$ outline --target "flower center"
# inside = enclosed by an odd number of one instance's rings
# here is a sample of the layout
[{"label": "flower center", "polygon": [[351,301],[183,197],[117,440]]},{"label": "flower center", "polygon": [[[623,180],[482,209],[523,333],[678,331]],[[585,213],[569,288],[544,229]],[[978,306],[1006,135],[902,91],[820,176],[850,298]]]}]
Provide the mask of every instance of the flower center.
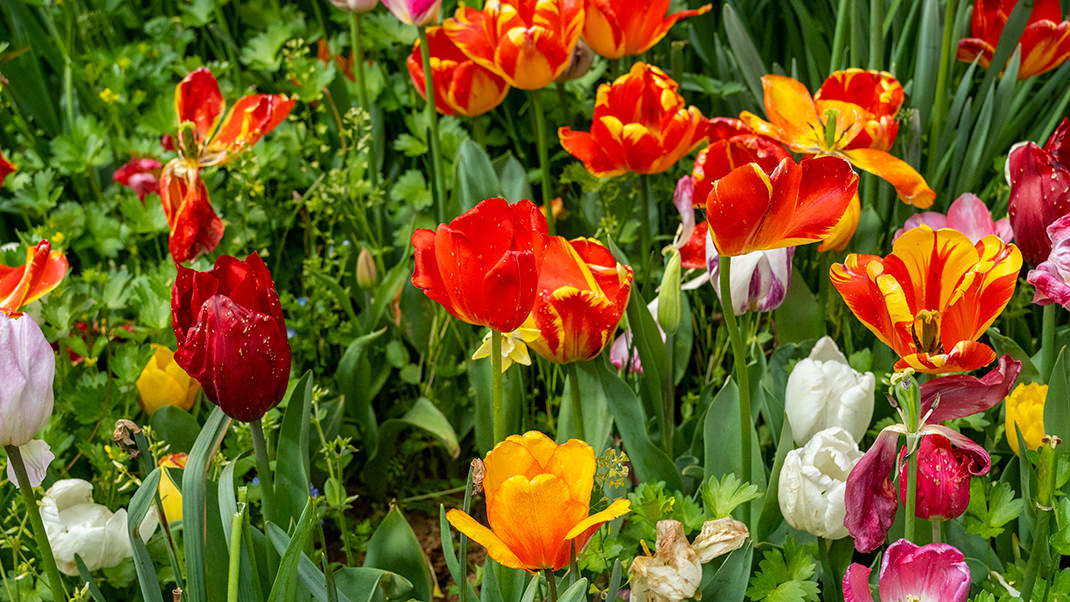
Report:
[{"label": "flower center", "polygon": [[915,346],[920,353],[931,354],[943,354],[944,350],[940,339],[939,316],[939,311],[933,310],[920,310],[917,314],[911,328],[911,333]]}]

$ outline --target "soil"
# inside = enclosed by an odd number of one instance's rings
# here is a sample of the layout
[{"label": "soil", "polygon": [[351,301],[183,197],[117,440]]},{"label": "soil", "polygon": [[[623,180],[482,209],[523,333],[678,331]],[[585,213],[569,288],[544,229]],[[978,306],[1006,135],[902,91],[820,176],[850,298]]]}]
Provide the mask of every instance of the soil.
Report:
[{"label": "soil", "polygon": [[[424,552],[430,560],[435,580],[435,596],[448,602],[457,602],[459,597],[456,593],[457,589],[447,566],[442,548],[439,518],[416,512],[411,512],[406,516]],[[486,558],[486,550],[470,540],[467,552],[467,578],[470,583],[475,584],[476,576],[474,567],[482,565]],[[483,504],[474,504],[475,518],[485,523]],[[453,533],[454,545],[457,546],[457,534]]]}]

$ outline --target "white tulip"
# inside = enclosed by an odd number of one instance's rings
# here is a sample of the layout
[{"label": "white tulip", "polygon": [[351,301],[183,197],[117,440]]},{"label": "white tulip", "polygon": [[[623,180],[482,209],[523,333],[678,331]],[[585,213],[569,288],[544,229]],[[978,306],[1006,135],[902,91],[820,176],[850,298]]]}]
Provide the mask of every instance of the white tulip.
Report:
[{"label": "white tulip", "polygon": [[[115,566],[132,555],[127,529],[127,513],[124,508],[113,514],[107,507],[93,502],[92,495],[93,484],[80,479],[64,479],[56,482],[45,494],[40,503],[41,517],[59,570],[65,574],[75,576],[79,575],[74,555],[80,555],[90,571]],[[139,534],[143,540],[147,540],[156,528],[157,520],[155,511],[149,511],[139,527]]]},{"label": "white tulip", "polygon": [[874,404],[875,378],[872,373],[860,373],[852,369],[831,338],[826,336],[819,340],[808,357],[798,362],[789,376],[785,394],[785,410],[795,442],[800,445],[806,444],[816,432],[838,425],[847,430],[855,442],[860,441],[871,421]]},{"label": "white tulip", "polygon": [[863,455],[850,433],[840,427],[831,427],[815,434],[804,447],[793,450],[787,454],[779,478],[778,499],[782,515],[792,527],[828,539],[838,539],[849,535],[843,521],[846,515],[845,498],[846,481],[851,470]]}]

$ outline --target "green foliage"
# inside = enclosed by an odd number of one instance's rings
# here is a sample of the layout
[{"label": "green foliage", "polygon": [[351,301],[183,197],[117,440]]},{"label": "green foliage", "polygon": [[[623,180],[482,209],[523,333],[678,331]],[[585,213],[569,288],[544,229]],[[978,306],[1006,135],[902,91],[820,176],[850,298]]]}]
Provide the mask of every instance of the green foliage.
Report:
[{"label": "green foliage", "polygon": [[719,479],[715,476],[711,475],[704,481],[699,490],[705,511],[711,518],[716,519],[727,517],[738,507],[761,496],[761,491],[757,486],[749,483],[743,483],[734,473],[728,473]]},{"label": "green foliage", "polygon": [[1003,533],[1005,525],[1019,516],[1025,509],[1024,499],[1015,498],[1013,490],[1006,482],[1000,482],[991,487],[982,479],[972,479],[970,486],[970,497],[965,516],[965,527],[968,532],[986,538],[994,538]]},{"label": "green foliage", "polygon": [[757,602],[793,602],[818,601],[818,583],[813,579],[815,568],[811,546],[797,546],[790,537],[786,539],[782,550],[774,548],[764,553],[759,565],[759,571],[753,575],[746,593],[748,599]]}]

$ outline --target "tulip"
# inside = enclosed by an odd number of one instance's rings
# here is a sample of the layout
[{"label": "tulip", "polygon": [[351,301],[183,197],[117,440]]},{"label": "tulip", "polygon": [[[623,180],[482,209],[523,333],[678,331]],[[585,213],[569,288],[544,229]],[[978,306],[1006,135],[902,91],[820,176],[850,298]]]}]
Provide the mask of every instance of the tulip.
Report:
[{"label": "tulip", "polygon": [[382,0],[383,5],[387,7],[394,16],[403,23],[420,27],[434,23],[438,21],[442,0]]},{"label": "tulip", "polygon": [[683,98],[677,91],[679,85],[657,67],[637,61],[628,73],[619,77],[611,83],[599,86],[590,132],[574,131],[569,127],[561,127],[558,132],[561,143],[565,150],[582,161],[592,175],[603,177],[632,173],[648,174],[664,172],[701,143],[708,132],[708,123],[696,107],[687,107]]},{"label": "tulip", "polygon": [[531,431],[523,435],[511,435],[492,449],[484,461],[486,473],[482,484],[490,529],[459,509],[451,509],[446,517],[454,527],[484,547],[491,558],[504,566],[535,571],[544,569],[557,570],[568,565],[572,549],[579,554],[596,530],[604,523],[629,512],[630,500],[615,500],[604,510],[589,516],[589,505],[596,467],[594,450],[584,442],[573,439],[559,446],[541,432]]},{"label": "tulip", "polygon": [[214,268],[207,272],[198,272],[180,265],[172,293],[173,327],[179,347],[174,355],[175,362],[200,383],[207,397],[233,419],[249,422],[256,421],[282,399],[289,379],[291,354],[278,295],[270,274],[258,254],[254,253],[244,261],[225,255],[216,260]]},{"label": "tulip", "polygon": [[600,56],[614,59],[642,54],[659,42],[676,22],[682,19],[703,14],[711,10],[712,4],[707,4],[697,9],[681,11],[667,16],[670,0],[656,0],[652,2],[640,0],[585,0],[586,17],[583,29],[583,40]]},{"label": "tulip", "polygon": [[188,459],[188,455],[184,453],[170,453],[161,458],[157,466],[161,468],[161,478],[159,484],[158,491],[165,519],[168,523],[182,520],[182,499],[181,492],[171,478],[165,468],[184,468]]},{"label": "tulip", "polygon": [[994,222],[987,207],[978,197],[970,193],[964,193],[952,203],[946,215],[936,212],[924,212],[912,215],[905,222],[903,228],[897,230],[893,237],[893,241],[899,238],[906,231],[925,224],[932,229],[952,228],[965,234],[975,244],[986,236],[994,235],[1004,242],[1011,242],[1013,234],[1008,217]]},{"label": "tulip", "polygon": [[[614,340],[610,352],[610,363],[619,370],[624,368],[627,363],[627,372],[638,373],[643,373],[642,365],[638,350],[633,341],[632,329],[630,327]],[[648,311],[653,318],[663,343],[666,338],[665,332],[657,322],[658,310],[658,296],[646,305]]]},{"label": "tulip", "polygon": [[788,377],[785,395],[785,411],[795,442],[801,445],[805,444],[818,432],[833,427],[841,427],[849,433],[853,441],[860,442],[870,423],[874,406],[875,378],[871,372],[863,374],[855,371],[830,337],[824,336],[817,342],[808,356],[797,363]]},{"label": "tulip", "polygon": [[174,360],[172,351],[161,345],[153,345],[154,352],[135,383],[140,394],[139,401],[142,409],[150,415],[165,406],[175,406],[187,411],[191,409],[200,389],[199,383],[188,375]]},{"label": "tulip", "polygon": [[1017,433],[1020,430],[1028,449],[1035,450],[1040,446],[1045,435],[1044,424],[1044,408],[1049,385],[1034,383],[1023,384],[1017,386],[1010,395],[1006,397],[1005,408],[1005,434],[1009,445],[1016,455],[1020,455],[1020,451]]},{"label": "tulip", "polygon": [[758,163],[747,163],[714,182],[705,203],[712,240],[719,255],[732,257],[758,251],[787,247],[821,240],[841,219],[856,191],[858,178],[845,160],[835,157],[804,158],[798,165],[790,158],[783,159],[771,174],[766,174]]},{"label": "tulip", "polygon": [[[921,438],[918,448],[917,481],[915,516],[929,520],[947,520],[956,518],[966,511],[970,496],[970,479],[973,474],[979,474],[983,464],[977,464],[977,458],[961,450],[952,448],[949,440],[945,437],[933,434]],[[901,502],[906,506],[907,478],[906,445],[901,450],[899,458],[900,467],[899,494]]]},{"label": "tulip", "polygon": [[901,200],[920,208],[927,208],[933,203],[935,193],[913,167],[887,152],[894,141],[898,128],[897,115],[904,98],[903,86],[891,75],[884,72],[850,69],[832,73],[813,97],[802,83],[789,77],[771,74],[762,77],[765,107],[770,121],[763,120],[750,112],[741,112],[740,119],[756,133],[770,137],[784,144],[793,151],[801,153],[839,156],[849,161],[855,166],[884,179],[894,186]]},{"label": "tulip", "polygon": [[782,160],[791,156],[783,146],[774,139],[758,134],[740,120],[722,117],[710,118],[708,139],[711,143],[701,150],[697,156],[692,172],[694,187],[694,196],[700,205],[704,205],[714,182],[739,167],[748,163],[757,163],[765,173],[770,174],[775,170]]},{"label": "tulip", "polygon": [[13,163],[3,156],[3,152],[0,152],[0,185],[1,187],[7,176],[14,172],[17,168]]},{"label": "tulip", "polygon": [[526,90],[537,90],[551,83],[568,68],[574,47],[580,35],[584,19],[583,0],[488,0],[481,11],[464,5],[458,8],[453,19],[447,19],[443,24],[447,34],[462,52],[478,64],[502,77],[512,86]]},{"label": "tulip", "polygon": [[778,500],[783,517],[794,528],[828,539],[838,539],[849,535],[843,521],[846,515],[845,497],[846,481],[851,470],[862,456],[854,437],[841,427],[833,426],[817,433],[802,447],[788,452],[781,470],[778,487]]},{"label": "tulip", "polygon": [[1070,213],[1055,221],[1047,228],[1048,236],[1052,243],[1052,248],[1047,259],[1040,263],[1035,270],[1030,270],[1027,281],[1035,287],[1033,303],[1042,305],[1058,304],[1070,310]]},{"label": "tulip", "polygon": [[44,427],[51,415],[53,407],[53,384],[55,365],[54,352],[35,321],[28,314],[15,318],[0,312],[0,382],[4,383],[0,390],[0,446],[25,446]]},{"label": "tulip", "polygon": [[911,367],[918,372],[937,373],[968,371],[989,364],[996,356],[990,347],[977,341],[1004,308],[1013,294],[1022,259],[1017,247],[990,235],[973,245],[965,234],[953,229],[933,230],[925,225],[906,231],[893,245],[892,253],[886,257],[851,254],[843,264],[834,264],[830,270],[831,280],[857,318],[902,358],[895,364],[896,371]]},{"label": "tulip", "polygon": [[330,0],[332,5],[339,9],[349,12],[359,14],[367,12],[373,9],[379,4],[379,0]]},{"label": "tulip", "polygon": [[183,263],[215,249],[222,237],[224,227],[208,200],[207,190],[200,174],[201,167],[224,164],[257,142],[286,118],[296,101],[283,95],[257,94],[241,97],[220,124],[226,105],[216,80],[209,70],[202,67],[188,74],[175,89],[175,106],[179,121],[178,144],[179,157],[170,161],[164,168],[160,182],[160,196],[170,230],[169,249],[176,263]]},{"label": "tulip", "polygon": [[[508,93],[509,85],[500,77],[469,58],[450,40],[443,27],[428,27],[427,34],[435,90],[434,95],[437,110],[446,115],[461,115],[473,117],[483,114],[499,105]],[[407,61],[410,77],[421,97],[426,99],[425,78],[419,39],[417,40]]]},{"label": "tulip", "polygon": [[1064,119],[1042,149],[1032,142],[1020,142],[1010,149],[1005,166],[1005,176],[1010,186],[1009,217],[1016,244],[1020,247],[1025,261],[1031,266],[1036,266],[1047,259],[1052,247],[1047,228],[1060,217],[1070,213],[1070,144],[1066,139],[1070,129],[1070,119]]},{"label": "tulip", "polygon": [[154,159],[134,157],[123,166],[114,172],[113,179],[118,184],[132,188],[138,196],[139,200],[143,203],[146,195],[150,194],[159,194],[159,182],[157,178],[162,167],[161,163]]},{"label": "tulip", "polygon": [[558,235],[548,238],[535,303],[522,327],[538,331],[539,335],[530,342],[531,348],[547,360],[558,363],[590,360],[600,354],[615,331],[626,309],[634,276],[631,267],[617,263],[611,252],[597,240],[580,238],[569,241]]},{"label": "tulip", "polygon": [[750,535],[745,524],[727,517],[705,522],[700,533],[692,543],[688,542],[682,523],[674,520],[659,520],[656,525],[656,556],[636,556],[629,569],[631,589],[630,602],[677,602],[694,597],[701,583],[703,564],[741,547]]},{"label": "tulip", "polygon": [[[75,555],[79,556],[90,571],[116,566],[132,555],[127,526],[128,521],[126,509],[121,509],[113,514],[107,507],[93,502],[92,496],[93,484],[80,479],[64,479],[56,482],[47,490],[40,503],[41,515],[58,569],[68,576],[79,576]],[[147,540],[155,530],[158,523],[155,512],[148,512],[137,531],[142,540]]]},{"label": "tulip", "polygon": [[[962,553],[956,547],[942,543],[934,543],[920,547],[902,538],[889,546],[883,557],[879,577],[879,599],[885,602],[966,602],[970,587],[971,575]],[[843,580],[843,591],[845,602],[874,602],[869,585],[871,569],[858,563],[853,563],[848,567]]]},{"label": "tulip", "polygon": [[42,297],[55,288],[68,272],[68,261],[61,251],[53,251],[49,240],[42,240],[34,247],[28,247],[26,253],[27,259],[25,265],[18,267],[0,266],[0,313],[16,314],[19,308]]},{"label": "tulip", "polygon": [[[1070,55],[1070,22],[1063,21],[1060,0],[1036,0],[1018,45],[1020,49],[1020,62],[1017,78],[1021,80],[1052,70],[1064,63]],[[989,67],[1011,12],[1018,0],[978,0],[974,3],[971,30],[973,37],[960,40],[956,59],[967,62],[977,61],[982,67]]]},{"label": "tulip", "polygon": [[[780,306],[786,297],[791,277],[791,261],[795,251],[795,246],[768,250],[761,250],[731,257],[730,282],[732,306],[736,316],[751,312],[769,312]],[[711,238],[707,235],[706,244],[706,265],[710,281],[721,301],[719,256]]]},{"label": "tulip", "polygon": [[531,202],[526,200],[510,205],[500,197],[483,201],[448,224],[440,224],[436,230],[417,229],[412,236],[416,266],[411,282],[431,299],[444,307],[457,319],[472,324],[486,326],[498,332],[511,332],[520,326],[527,318],[535,304],[545,248],[547,244],[547,224],[543,215]]}]

